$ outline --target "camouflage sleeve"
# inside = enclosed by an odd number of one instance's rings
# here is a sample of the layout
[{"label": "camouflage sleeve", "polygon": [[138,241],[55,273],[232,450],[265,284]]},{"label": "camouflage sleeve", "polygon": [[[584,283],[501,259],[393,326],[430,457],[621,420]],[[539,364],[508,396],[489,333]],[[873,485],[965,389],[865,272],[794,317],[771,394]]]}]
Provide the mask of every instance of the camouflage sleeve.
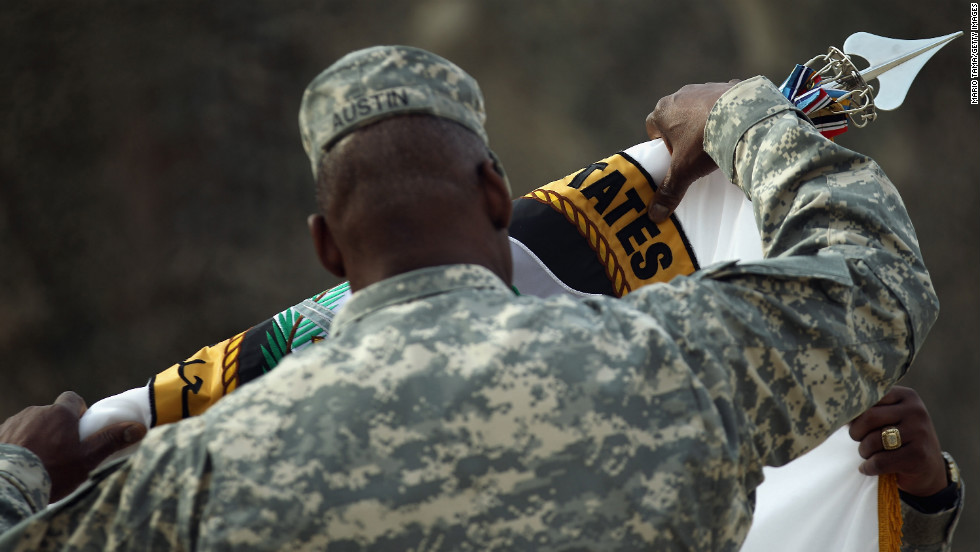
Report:
[{"label": "camouflage sleeve", "polygon": [[44,508],[48,503],[51,483],[47,473],[38,457],[25,448],[8,444],[0,444],[0,534],[4,533],[19,522]]},{"label": "camouflage sleeve", "polygon": [[934,513],[923,513],[910,506],[904,500],[901,504],[903,523],[902,534],[902,552],[947,552],[951,550],[953,536],[962,510],[964,494],[964,488],[962,482],[957,489],[956,503],[948,509]]},{"label": "camouflage sleeve", "polygon": [[823,138],[769,82],[760,77],[740,83],[720,98],[710,113],[705,132],[705,148],[729,178],[751,198],[763,242],[764,260],[716,265],[670,284],[673,292],[645,288],[626,297],[659,318],[678,343],[714,399],[709,407],[721,417],[741,465],[748,489],[758,484],[762,465],[780,466],[814,447],[845,423],[875,403],[890,385],[902,375],[937,314],[939,305],[919,252],[912,226],[898,193],[873,161]]},{"label": "camouflage sleeve", "polygon": [[[836,263],[847,268],[839,275],[851,281],[847,288],[816,286],[818,303],[809,308],[806,301],[785,300],[785,307],[799,318],[804,333],[796,343],[783,341],[785,349],[799,348],[788,361],[800,366],[827,353],[817,345],[823,336],[832,347],[851,349],[839,363],[828,363],[834,370],[812,373],[801,396],[815,404],[800,411],[798,432],[807,433],[807,423],[825,413],[833,430],[876,401],[885,389],[905,372],[938,313],[938,301],[922,259],[915,233],[899,193],[874,161],[825,139],[794,110],[784,110],[789,104],[768,80],[757,78],[735,87],[732,99],[715,105],[712,122],[755,113],[762,121],[739,135],[736,125],[712,125],[705,136],[716,136],[727,153],[735,142],[733,165],[722,168],[753,199],[765,257],[773,264],[794,264],[813,275],[829,272]],[[822,401],[814,401],[820,391],[829,392]],[[802,287],[797,296],[815,290]],[[824,336],[813,329],[820,322]]]},{"label": "camouflage sleeve", "polygon": [[[39,552],[43,550],[61,550],[65,551],[118,549],[125,544],[124,534],[135,531],[138,525],[119,532],[120,520],[127,518],[121,514],[122,488],[130,465],[124,461],[118,461],[97,470],[72,495],[27,517],[25,522],[8,528],[0,536],[0,551]],[[164,492],[172,487],[154,488],[155,492]],[[155,549],[150,543],[144,543],[145,549]],[[168,485],[168,481],[160,481],[164,485]]]},{"label": "camouflage sleeve", "polygon": [[101,466],[70,496],[31,515],[28,522],[19,524],[0,534],[0,551],[38,552],[44,550],[74,551],[89,550],[192,550],[200,529],[198,523],[207,517],[202,511],[208,504],[212,467],[211,456],[201,442],[202,431],[206,426],[202,417],[195,417],[180,424],[168,424],[149,433],[133,456]]},{"label": "camouflage sleeve", "polygon": [[732,182],[740,186],[753,201],[765,257],[809,256],[828,253],[865,264],[900,303],[909,316],[912,353],[917,350],[938,314],[938,301],[920,252],[916,235],[899,193],[875,161],[825,139],[767,79],[757,77],[736,85],[713,109],[705,133],[705,147]]}]

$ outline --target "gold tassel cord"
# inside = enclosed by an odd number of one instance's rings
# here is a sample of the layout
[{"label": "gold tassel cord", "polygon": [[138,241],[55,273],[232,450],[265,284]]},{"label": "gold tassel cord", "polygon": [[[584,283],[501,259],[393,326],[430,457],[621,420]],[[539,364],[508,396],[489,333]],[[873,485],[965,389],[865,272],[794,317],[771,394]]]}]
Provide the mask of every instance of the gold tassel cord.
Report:
[{"label": "gold tassel cord", "polygon": [[878,477],[878,518],[879,552],[900,552],[902,537],[902,520],[900,500],[896,474],[885,474]]}]

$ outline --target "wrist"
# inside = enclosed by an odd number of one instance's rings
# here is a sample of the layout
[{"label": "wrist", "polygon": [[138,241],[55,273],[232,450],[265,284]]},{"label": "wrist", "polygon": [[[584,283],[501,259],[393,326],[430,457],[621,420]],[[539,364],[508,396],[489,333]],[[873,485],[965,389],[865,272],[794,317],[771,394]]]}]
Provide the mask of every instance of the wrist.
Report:
[{"label": "wrist", "polygon": [[899,494],[902,501],[919,512],[927,514],[934,514],[948,510],[956,506],[959,495],[957,486],[951,483],[947,487],[932,495],[924,497],[913,495],[900,490]]},{"label": "wrist", "polygon": [[920,496],[899,490],[902,501],[921,513],[932,514],[948,510],[956,506],[959,500],[961,480],[958,467],[951,455],[944,451],[942,454],[945,466],[946,486],[936,492],[926,496]]},{"label": "wrist", "polygon": [[798,111],[795,105],[788,101],[776,87],[764,77],[758,76],[737,83],[720,97],[709,112],[704,134],[704,149],[730,181],[735,182],[735,149],[748,129],[765,119],[783,111]]}]

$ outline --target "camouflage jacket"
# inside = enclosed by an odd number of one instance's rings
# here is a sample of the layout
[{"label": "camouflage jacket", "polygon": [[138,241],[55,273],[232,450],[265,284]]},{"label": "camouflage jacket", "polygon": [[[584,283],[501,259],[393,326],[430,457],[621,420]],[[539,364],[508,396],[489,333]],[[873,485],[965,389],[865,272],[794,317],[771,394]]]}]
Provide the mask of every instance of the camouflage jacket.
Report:
[{"label": "camouflage jacket", "polygon": [[[900,197],[875,162],[822,138],[766,79],[755,78],[737,85],[716,103],[707,122],[705,147],[722,169],[753,199],[767,260],[749,263],[727,263],[635,291],[622,299],[520,298],[485,268],[466,265],[432,267],[399,275],[357,292],[335,319],[332,338],[284,360],[277,369],[219,402],[203,415],[151,430],[134,457],[100,470],[69,499],[22,522],[0,537],[0,549],[102,549],[549,550],[737,550],[751,522],[752,491],[760,482],[763,465],[781,465],[809,449],[872,404],[904,373],[937,314],[938,304]],[[3,500],[15,502],[25,491],[2,491]]]}]

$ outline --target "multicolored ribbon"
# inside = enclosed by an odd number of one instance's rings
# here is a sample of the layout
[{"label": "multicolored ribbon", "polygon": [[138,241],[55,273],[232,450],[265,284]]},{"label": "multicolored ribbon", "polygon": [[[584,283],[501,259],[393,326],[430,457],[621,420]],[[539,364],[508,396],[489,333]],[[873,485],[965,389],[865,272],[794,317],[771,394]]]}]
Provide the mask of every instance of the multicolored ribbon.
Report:
[{"label": "multicolored ribbon", "polygon": [[847,131],[848,127],[848,119],[845,110],[850,106],[850,100],[846,97],[847,91],[829,87],[820,87],[822,77],[809,67],[797,64],[790,76],[780,85],[780,89],[784,96],[791,101],[809,118],[820,133],[830,139]]}]

